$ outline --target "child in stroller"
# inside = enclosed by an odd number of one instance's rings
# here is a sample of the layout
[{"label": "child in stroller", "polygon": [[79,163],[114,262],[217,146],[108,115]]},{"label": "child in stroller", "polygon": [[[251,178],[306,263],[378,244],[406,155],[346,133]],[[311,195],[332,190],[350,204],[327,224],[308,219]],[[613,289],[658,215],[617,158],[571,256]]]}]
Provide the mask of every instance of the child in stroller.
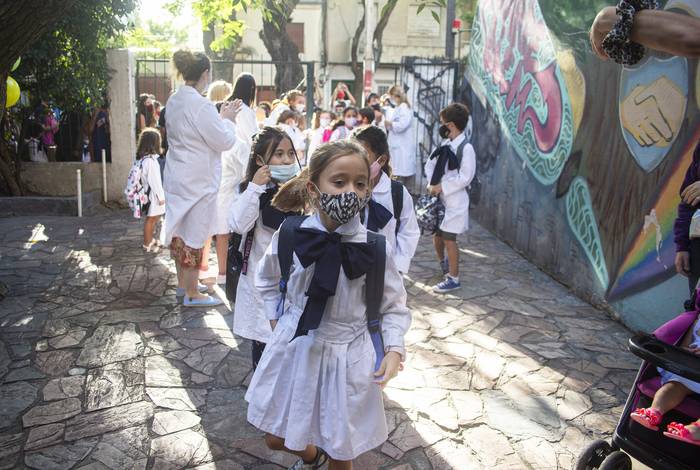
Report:
[{"label": "child in stroller", "polygon": [[[645,427],[654,431],[658,431],[664,414],[672,410],[682,403],[686,397],[694,393],[700,393],[700,384],[674,373],[658,367],[658,371],[660,375],[662,385],[655,393],[650,408],[638,408],[630,414],[631,419]],[[700,446],[700,422],[696,421],[687,425],[675,422],[671,422],[664,433],[667,437]],[[692,326],[685,334],[679,346],[696,355],[700,355],[700,320],[696,319]]]}]

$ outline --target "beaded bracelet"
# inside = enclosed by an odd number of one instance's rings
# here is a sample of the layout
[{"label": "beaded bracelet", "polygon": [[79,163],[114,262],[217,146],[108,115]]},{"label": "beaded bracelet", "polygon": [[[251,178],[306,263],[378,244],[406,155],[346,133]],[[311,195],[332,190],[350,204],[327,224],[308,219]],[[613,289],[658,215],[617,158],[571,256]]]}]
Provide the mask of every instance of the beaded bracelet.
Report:
[{"label": "beaded bracelet", "polygon": [[646,49],[641,45],[630,40],[633,23],[634,15],[638,12],[645,9],[658,9],[658,0],[620,0],[616,9],[616,13],[620,19],[606,36],[602,43],[602,47],[606,54],[617,63],[624,65],[633,65],[640,61],[643,57]]}]

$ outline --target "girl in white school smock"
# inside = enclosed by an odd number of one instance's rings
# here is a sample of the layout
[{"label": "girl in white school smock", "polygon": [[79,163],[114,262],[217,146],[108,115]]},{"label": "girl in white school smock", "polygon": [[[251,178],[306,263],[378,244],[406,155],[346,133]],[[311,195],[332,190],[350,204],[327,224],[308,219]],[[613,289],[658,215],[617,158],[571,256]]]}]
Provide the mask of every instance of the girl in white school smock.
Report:
[{"label": "girl in white school smock", "polygon": [[[391,179],[390,155],[386,135],[382,129],[374,125],[357,128],[353,133],[352,137],[360,143],[366,150],[372,163],[370,168],[373,186],[372,193],[372,199],[364,211],[364,225],[370,230],[383,234],[386,238],[396,265],[401,273],[407,273],[416,250],[420,237],[420,231],[417,221],[412,198],[407,189],[400,183]],[[398,209],[394,207],[394,194],[396,190],[400,190],[401,205],[400,214],[395,214]]]},{"label": "girl in white school smock", "polygon": [[255,282],[264,301],[266,314],[274,327],[274,331],[253,377],[245,398],[249,402],[248,421],[268,434],[264,437],[269,448],[295,454],[301,458],[294,468],[319,468],[328,457],[331,469],[351,469],[353,458],[382,444],[388,437],[381,391],[383,386],[398,373],[404,354],[404,337],[411,323],[402,279],[391,256],[387,256],[383,292],[380,306],[381,328],[386,354],[375,373],[376,354],[367,325],[365,296],[366,276],[377,256],[374,246],[368,244],[367,230],[361,225],[358,213],[370,198],[369,161],[363,148],[352,141],[339,141],[319,146],[304,172],[281,188],[273,203],[286,212],[310,206],[317,210],[294,231],[293,258],[284,304],[279,307],[282,298],[279,289],[281,273],[278,255],[280,230],[275,235],[257,269]]},{"label": "girl in white school smock", "polygon": [[407,187],[412,188],[416,171],[416,142],[413,124],[413,113],[408,102],[404,90],[396,84],[389,89],[389,99],[391,106],[384,121],[388,134],[389,149],[391,153],[393,174]]},{"label": "girl in white school smock", "polygon": [[254,286],[254,274],[259,262],[268,246],[273,235],[287,215],[272,206],[271,202],[278,189],[278,185],[285,182],[301,171],[291,140],[282,128],[269,126],[264,128],[256,135],[249,159],[245,176],[240,186],[240,192],[234,201],[229,211],[229,226],[233,231],[242,235],[240,250],[244,257],[245,272],[241,273],[238,283],[234,311],[233,331],[236,335],[252,340],[252,364],[256,366],[266,344],[269,340],[272,330],[265,314],[262,299]]}]

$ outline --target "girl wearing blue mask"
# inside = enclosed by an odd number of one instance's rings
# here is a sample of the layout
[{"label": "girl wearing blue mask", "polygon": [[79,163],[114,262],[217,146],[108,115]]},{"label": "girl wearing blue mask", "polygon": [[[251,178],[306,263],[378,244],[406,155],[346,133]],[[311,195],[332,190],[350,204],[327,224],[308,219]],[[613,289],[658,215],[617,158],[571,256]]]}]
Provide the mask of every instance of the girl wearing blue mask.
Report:
[{"label": "girl wearing blue mask", "polygon": [[300,172],[300,167],[292,141],[284,130],[275,126],[266,126],[255,136],[249,159],[245,177],[239,187],[239,195],[232,204],[229,219],[229,224],[232,231],[242,235],[242,240],[239,250],[243,257],[243,265],[237,287],[234,313],[233,332],[237,335],[253,341],[252,360],[255,367],[272,333],[270,325],[265,316],[263,302],[254,287],[253,276],[258,263],[269,244],[273,234],[290,213],[282,212],[271,205],[272,199],[277,192],[278,186],[290,180]]},{"label": "girl wearing blue mask", "polygon": [[[275,329],[252,379],[245,398],[249,404],[247,416],[249,422],[266,433],[265,442],[270,449],[287,452],[300,457],[292,469],[317,469],[352,470],[352,459],[381,445],[388,437],[381,389],[398,373],[404,354],[404,338],[411,321],[402,279],[392,257],[386,255],[383,237],[369,232],[360,222],[359,213],[371,198],[370,163],[364,148],[351,141],[338,141],[319,146],[303,172],[281,188],[272,203],[284,211],[312,208],[314,214],[306,218],[289,218],[274,236],[255,273],[255,284],[264,302],[266,315]],[[374,312],[380,322],[371,322]]]}]

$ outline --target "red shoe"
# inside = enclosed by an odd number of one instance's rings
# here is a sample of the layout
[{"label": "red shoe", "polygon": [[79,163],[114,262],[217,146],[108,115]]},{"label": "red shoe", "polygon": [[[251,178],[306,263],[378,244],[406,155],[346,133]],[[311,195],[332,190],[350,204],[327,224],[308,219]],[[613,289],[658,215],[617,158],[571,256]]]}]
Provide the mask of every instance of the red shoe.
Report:
[{"label": "red shoe", "polygon": [[657,409],[651,408],[639,408],[632,412],[630,416],[632,420],[649,429],[654,431],[658,431],[659,429],[658,425],[661,423],[663,416]]},{"label": "red shoe", "polygon": [[[662,434],[667,437],[687,443],[696,446],[700,446],[700,440],[697,440],[692,437],[692,433],[687,429],[686,425],[680,424],[682,423],[673,422],[668,425],[667,431]],[[700,422],[696,421],[696,422],[688,424],[691,425],[700,426]]]}]

